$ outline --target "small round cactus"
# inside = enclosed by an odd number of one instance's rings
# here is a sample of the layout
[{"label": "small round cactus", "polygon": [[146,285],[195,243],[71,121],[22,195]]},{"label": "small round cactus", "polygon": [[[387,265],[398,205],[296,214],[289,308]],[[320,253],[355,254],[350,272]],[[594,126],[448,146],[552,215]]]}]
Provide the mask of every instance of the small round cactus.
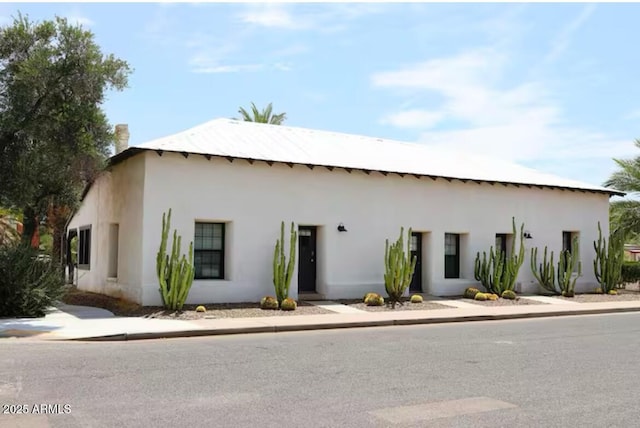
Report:
[{"label": "small round cactus", "polygon": [[364,303],[368,306],[382,306],[384,303],[384,298],[378,294],[374,293],[368,293],[371,294],[367,296],[367,298]]},{"label": "small round cactus", "polygon": [[366,301],[370,298],[375,298],[379,297],[379,294],[371,292],[369,292],[364,296],[363,300],[366,304]]},{"label": "small round cactus", "polygon": [[480,290],[474,287],[469,287],[467,288],[466,288],[463,295],[465,298],[474,299],[478,292],[479,294]]},{"label": "small round cactus", "polygon": [[486,293],[487,300],[492,301],[497,301],[498,299],[498,295],[496,294],[490,293]]},{"label": "small round cactus", "polygon": [[607,294],[610,295],[616,295],[619,293],[616,290],[612,289],[613,290],[609,290]]},{"label": "small round cactus", "polygon": [[567,297],[574,297],[575,293],[572,291],[562,291],[562,296]]},{"label": "small round cactus", "polygon": [[421,303],[423,302],[423,298],[422,296],[418,294],[415,294],[410,297],[410,302],[413,303]]},{"label": "small round cactus", "polygon": [[291,298],[286,298],[281,302],[280,306],[281,310],[286,311],[292,311],[296,309],[297,308],[297,304],[295,300]]},{"label": "small round cactus", "polygon": [[513,300],[517,297],[515,292],[511,290],[506,290],[502,293],[501,297],[505,299]]},{"label": "small round cactus", "polygon": [[488,294],[479,292],[475,294],[474,300],[481,301],[486,301],[487,299],[487,295]]},{"label": "small round cactus", "polygon": [[206,310],[205,306],[200,305],[196,307],[195,311],[198,312],[206,312]]},{"label": "small round cactus", "polygon": [[260,303],[260,307],[261,309],[270,310],[274,310],[278,309],[278,302],[276,298],[272,296],[266,296],[261,299]]},{"label": "small round cactus", "polygon": [[603,289],[599,287],[595,289],[594,293],[597,294],[604,294]]}]

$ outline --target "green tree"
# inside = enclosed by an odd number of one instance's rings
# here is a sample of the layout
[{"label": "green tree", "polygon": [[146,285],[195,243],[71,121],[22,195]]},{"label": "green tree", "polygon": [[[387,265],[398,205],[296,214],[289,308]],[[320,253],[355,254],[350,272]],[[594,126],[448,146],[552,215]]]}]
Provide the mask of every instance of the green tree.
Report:
[{"label": "green tree", "polygon": [[251,111],[250,113],[241,106],[238,112],[242,115],[242,120],[247,121],[261,123],[266,123],[270,124],[281,125],[286,119],[286,113],[273,114],[272,109],[273,111],[272,103],[269,103],[266,108],[261,111],[260,112],[253,102],[251,104]]},{"label": "green tree", "polygon": [[[640,236],[640,201],[636,200],[621,200],[610,203],[610,226],[611,230],[619,230],[625,234],[628,240],[633,241],[637,241]],[[630,196],[636,196],[640,195],[640,155],[630,159],[613,159],[619,167],[604,184],[607,187],[611,187],[630,194]],[[640,148],[640,140],[635,140],[635,146]]]},{"label": "green tree", "polygon": [[94,40],[94,35],[80,26],[69,24],[66,19],[58,17],[40,22],[32,22],[25,16],[19,15],[10,25],[0,28],[0,183],[0,205],[20,209],[24,215],[24,238],[28,241],[38,224],[52,207],[68,207],[63,211],[68,213],[78,205],[81,190],[94,179],[108,155],[114,139],[112,129],[101,107],[107,91],[125,89],[130,71],[127,63],[110,55],[104,55]]}]

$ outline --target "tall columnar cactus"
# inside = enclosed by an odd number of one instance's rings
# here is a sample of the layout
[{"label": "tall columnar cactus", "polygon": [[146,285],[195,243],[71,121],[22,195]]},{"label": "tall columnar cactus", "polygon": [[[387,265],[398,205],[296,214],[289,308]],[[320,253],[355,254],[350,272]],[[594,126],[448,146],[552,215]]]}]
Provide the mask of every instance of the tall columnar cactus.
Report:
[{"label": "tall columnar cactus", "polygon": [[[493,246],[490,247],[489,258],[485,251],[481,261],[479,251],[475,259],[474,276],[477,281],[480,281],[487,291],[500,295],[506,290],[513,290],[515,285],[519,270],[524,260],[524,222],[520,229],[520,248],[516,255],[515,244],[515,237],[512,242],[511,253],[509,257],[502,251],[498,252],[493,250]],[[516,233],[515,218],[512,218],[512,226],[514,238]]]},{"label": "tall columnar cactus", "polygon": [[[414,273],[417,260],[416,256],[411,257],[411,251],[405,253],[403,241],[403,236],[404,228],[401,227],[400,235],[397,241],[390,245],[388,238],[385,242],[385,271],[384,278],[386,291],[393,309],[395,309],[396,302],[402,304],[402,296],[410,285]],[[408,231],[407,246],[408,251],[410,248],[410,240],[412,232],[411,227]]]},{"label": "tall columnar cactus", "polygon": [[275,293],[279,304],[281,304],[284,299],[288,298],[290,283],[292,278],[295,265],[295,251],[297,239],[297,233],[294,228],[294,222],[291,223],[289,257],[288,264],[285,256],[284,243],[284,221],[282,221],[280,239],[276,241],[273,260],[273,281]]},{"label": "tall columnar cactus", "polygon": [[594,247],[596,256],[593,262],[595,276],[605,294],[611,290],[613,290],[622,282],[622,266],[624,258],[624,236],[620,231],[615,231],[610,234],[608,244],[606,238],[602,237],[600,224],[598,221],[598,228],[599,236],[597,241],[594,241]]},{"label": "tall columnar cactus", "polygon": [[540,285],[545,289],[555,294],[560,294],[555,284],[555,280],[554,253],[551,251],[549,260],[547,260],[547,247],[545,246],[542,262],[538,265],[537,258],[538,251],[537,247],[532,248],[531,253],[531,269],[534,276]]},{"label": "tall columnar cactus", "polygon": [[[574,294],[575,284],[578,278],[582,274],[581,267],[581,262],[579,256],[579,242],[577,236],[573,238],[572,247],[572,251],[564,251],[560,253],[557,272],[558,285],[563,295],[569,297],[573,297]],[[575,271],[577,275],[572,275]]]},{"label": "tall columnar cactus", "polygon": [[162,299],[164,307],[169,310],[181,310],[186,300],[194,278],[195,272],[193,261],[193,242],[190,243],[188,260],[184,254],[180,258],[181,237],[177,235],[177,230],[174,230],[172,243],[171,254],[167,256],[166,252],[168,237],[170,229],[171,209],[169,209],[168,215],[163,213],[161,242],[156,264],[159,283],[159,289]]}]

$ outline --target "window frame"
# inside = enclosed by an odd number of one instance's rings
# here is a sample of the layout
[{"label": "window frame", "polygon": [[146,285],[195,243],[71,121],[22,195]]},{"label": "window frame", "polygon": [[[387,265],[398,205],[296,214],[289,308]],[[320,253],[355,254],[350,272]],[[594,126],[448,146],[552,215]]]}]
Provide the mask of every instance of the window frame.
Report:
[{"label": "window frame", "polygon": [[90,270],[91,262],[91,257],[92,225],[84,226],[78,228],[78,242],[77,261],[77,265],[78,269],[86,270]]},{"label": "window frame", "polygon": [[[196,221],[194,224],[194,280],[220,280],[225,279],[225,264],[226,242],[226,222],[204,221]],[[196,240],[195,229],[197,224],[212,225],[221,225],[221,249],[196,249]],[[196,253],[205,254],[220,254],[219,276],[206,276],[198,275],[198,269],[196,266]]]},{"label": "window frame", "polygon": [[[460,234],[456,233],[445,233],[444,244],[444,279],[461,279],[460,258]],[[447,254],[447,244],[448,246],[447,238],[450,236],[456,237],[454,243],[455,249],[455,254]],[[455,268],[453,272],[449,272],[447,268],[449,259],[450,261],[452,256],[453,258]]]}]

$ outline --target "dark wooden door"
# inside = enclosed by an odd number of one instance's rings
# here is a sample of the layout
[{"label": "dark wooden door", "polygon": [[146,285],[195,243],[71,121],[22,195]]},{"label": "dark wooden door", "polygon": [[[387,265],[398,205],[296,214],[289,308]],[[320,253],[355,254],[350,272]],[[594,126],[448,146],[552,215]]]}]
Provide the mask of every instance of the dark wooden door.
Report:
[{"label": "dark wooden door", "polygon": [[299,247],[298,252],[298,293],[314,293],[316,290],[316,226],[300,226],[298,232]]},{"label": "dark wooden door", "polygon": [[496,234],[495,246],[495,250],[497,253],[502,252],[507,253],[507,234]]},{"label": "dark wooden door", "polygon": [[414,274],[410,286],[410,292],[422,293],[422,233],[416,232],[412,232],[410,243],[410,247],[411,259],[416,255],[416,264]]}]

